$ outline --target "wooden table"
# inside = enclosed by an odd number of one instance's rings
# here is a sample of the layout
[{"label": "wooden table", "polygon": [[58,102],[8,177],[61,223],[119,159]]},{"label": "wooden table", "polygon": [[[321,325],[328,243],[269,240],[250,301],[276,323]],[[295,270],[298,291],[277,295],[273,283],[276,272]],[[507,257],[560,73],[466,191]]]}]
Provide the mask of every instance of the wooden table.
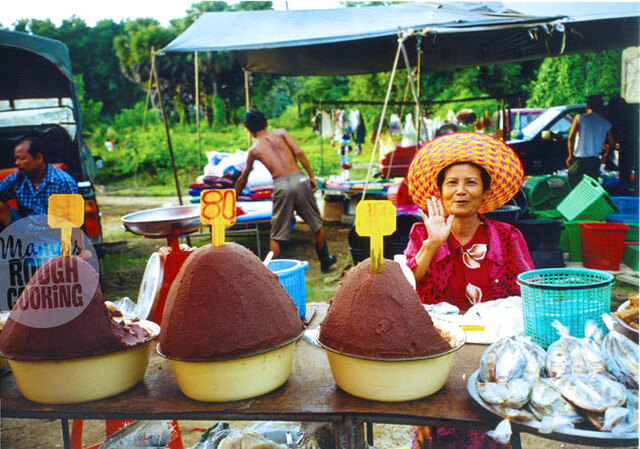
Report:
[{"label": "wooden table", "polygon": [[[287,383],[271,393],[250,400],[222,403],[208,403],[191,400],[180,392],[168,361],[153,353],[144,379],[131,390],[111,398],[85,403],[65,405],[44,405],[25,400],[19,391],[12,374],[3,374],[0,384],[1,410],[3,418],[85,419],[196,420],[257,420],[333,422],[337,431],[337,448],[359,448],[364,439],[364,423],[379,423],[417,425],[438,425],[485,429],[493,429],[501,419],[478,406],[467,391],[467,379],[478,367],[480,355],[486,346],[468,344],[456,353],[448,381],[440,391],[429,397],[411,402],[387,403],[359,399],[344,392],[337,387],[331,373],[326,356],[321,348],[302,340],[296,346],[293,371]],[[320,310],[311,323],[311,327],[316,326],[324,311]],[[518,427],[514,425],[514,447],[519,445]],[[591,444],[574,438],[572,442]],[[600,441],[592,444],[604,444]]]}]

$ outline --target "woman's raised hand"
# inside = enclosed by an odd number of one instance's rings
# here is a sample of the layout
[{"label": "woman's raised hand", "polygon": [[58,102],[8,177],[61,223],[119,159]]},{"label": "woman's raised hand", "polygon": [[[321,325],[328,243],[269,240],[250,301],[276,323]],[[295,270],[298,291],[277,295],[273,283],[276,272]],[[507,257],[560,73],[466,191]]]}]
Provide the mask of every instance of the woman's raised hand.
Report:
[{"label": "woman's raised hand", "polygon": [[446,241],[451,231],[452,224],[454,216],[450,215],[445,218],[444,211],[441,200],[433,195],[431,198],[426,200],[427,208],[427,215],[420,209],[420,214],[424,222],[428,235],[427,241],[437,247]]}]

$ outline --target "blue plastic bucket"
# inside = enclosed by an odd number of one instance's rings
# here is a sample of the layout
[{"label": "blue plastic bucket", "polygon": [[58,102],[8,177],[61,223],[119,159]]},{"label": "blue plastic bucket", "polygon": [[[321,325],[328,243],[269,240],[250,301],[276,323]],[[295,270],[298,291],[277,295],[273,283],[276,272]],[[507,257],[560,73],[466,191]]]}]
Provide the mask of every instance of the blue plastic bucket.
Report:
[{"label": "blue plastic bucket", "polygon": [[293,300],[297,308],[301,319],[305,317],[306,313],[306,292],[305,271],[309,266],[309,262],[287,259],[278,259],[269,261],[268,268],[278,276],[280,282]]}]

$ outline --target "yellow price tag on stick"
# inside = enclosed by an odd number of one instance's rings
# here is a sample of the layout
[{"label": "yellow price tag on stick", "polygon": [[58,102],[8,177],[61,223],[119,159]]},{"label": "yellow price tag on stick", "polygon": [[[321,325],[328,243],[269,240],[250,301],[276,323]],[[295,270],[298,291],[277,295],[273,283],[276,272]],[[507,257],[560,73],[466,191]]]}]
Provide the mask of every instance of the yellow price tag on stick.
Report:
[{"label": "yellow price tag on stick", "polygon": [[366,236],[370,237],[370,249],[371,267],[370,272],[373,274],[383,272],[383,236],[392,234],[396,229],[396,209],[392,202],[387,200],[364,200],[359,202],[356,208],[356,217],[355,219],[356,231],[360,236]]},{"label": "yellow price tag on stick", "polygon": [[201,194],[201,209],[200,220],[202,224],[211,225],[212,246],[223,246],[225,243],[225,227],[235,225],[236,211],[236,193],[234,189],[216,189],[212,190],[204,190]]},{"label": "yellow price tag on stick", "polygon": [[53,194],[49,196],[48,207],[48,225],[53,229],[61,229],[61,252],[62,256],[69,256],[71,253],[71,243],[72,229],[81,227],[84,222],[84,200],[81,194]]}]

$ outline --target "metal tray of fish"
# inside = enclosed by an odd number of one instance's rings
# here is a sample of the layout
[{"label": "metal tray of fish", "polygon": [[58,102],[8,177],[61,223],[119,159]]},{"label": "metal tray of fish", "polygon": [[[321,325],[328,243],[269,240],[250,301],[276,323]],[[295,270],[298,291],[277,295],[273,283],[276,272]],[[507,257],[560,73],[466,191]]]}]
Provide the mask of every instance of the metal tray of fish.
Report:
[{"label": "metal tray of fish", "polygon": [[[548,434],[539,432],[539,423],[532,421],[525,422],[517,419],[519,418],[510,418],[511,422],[516,425],[524,431],[535,434],[541,437],[577,444],[599,445],[606,446],[623,446],[638,447],[639,433],[617,434],[613,434],[609,432],[576,428],[559,431],[554,431]],[[479,371],[477,369],[469,378],[467,384],[467,389],[472,398],[482,407],[493,414],[505,419],[506,417],[481,398],[476,388],[476,381]]]}]

